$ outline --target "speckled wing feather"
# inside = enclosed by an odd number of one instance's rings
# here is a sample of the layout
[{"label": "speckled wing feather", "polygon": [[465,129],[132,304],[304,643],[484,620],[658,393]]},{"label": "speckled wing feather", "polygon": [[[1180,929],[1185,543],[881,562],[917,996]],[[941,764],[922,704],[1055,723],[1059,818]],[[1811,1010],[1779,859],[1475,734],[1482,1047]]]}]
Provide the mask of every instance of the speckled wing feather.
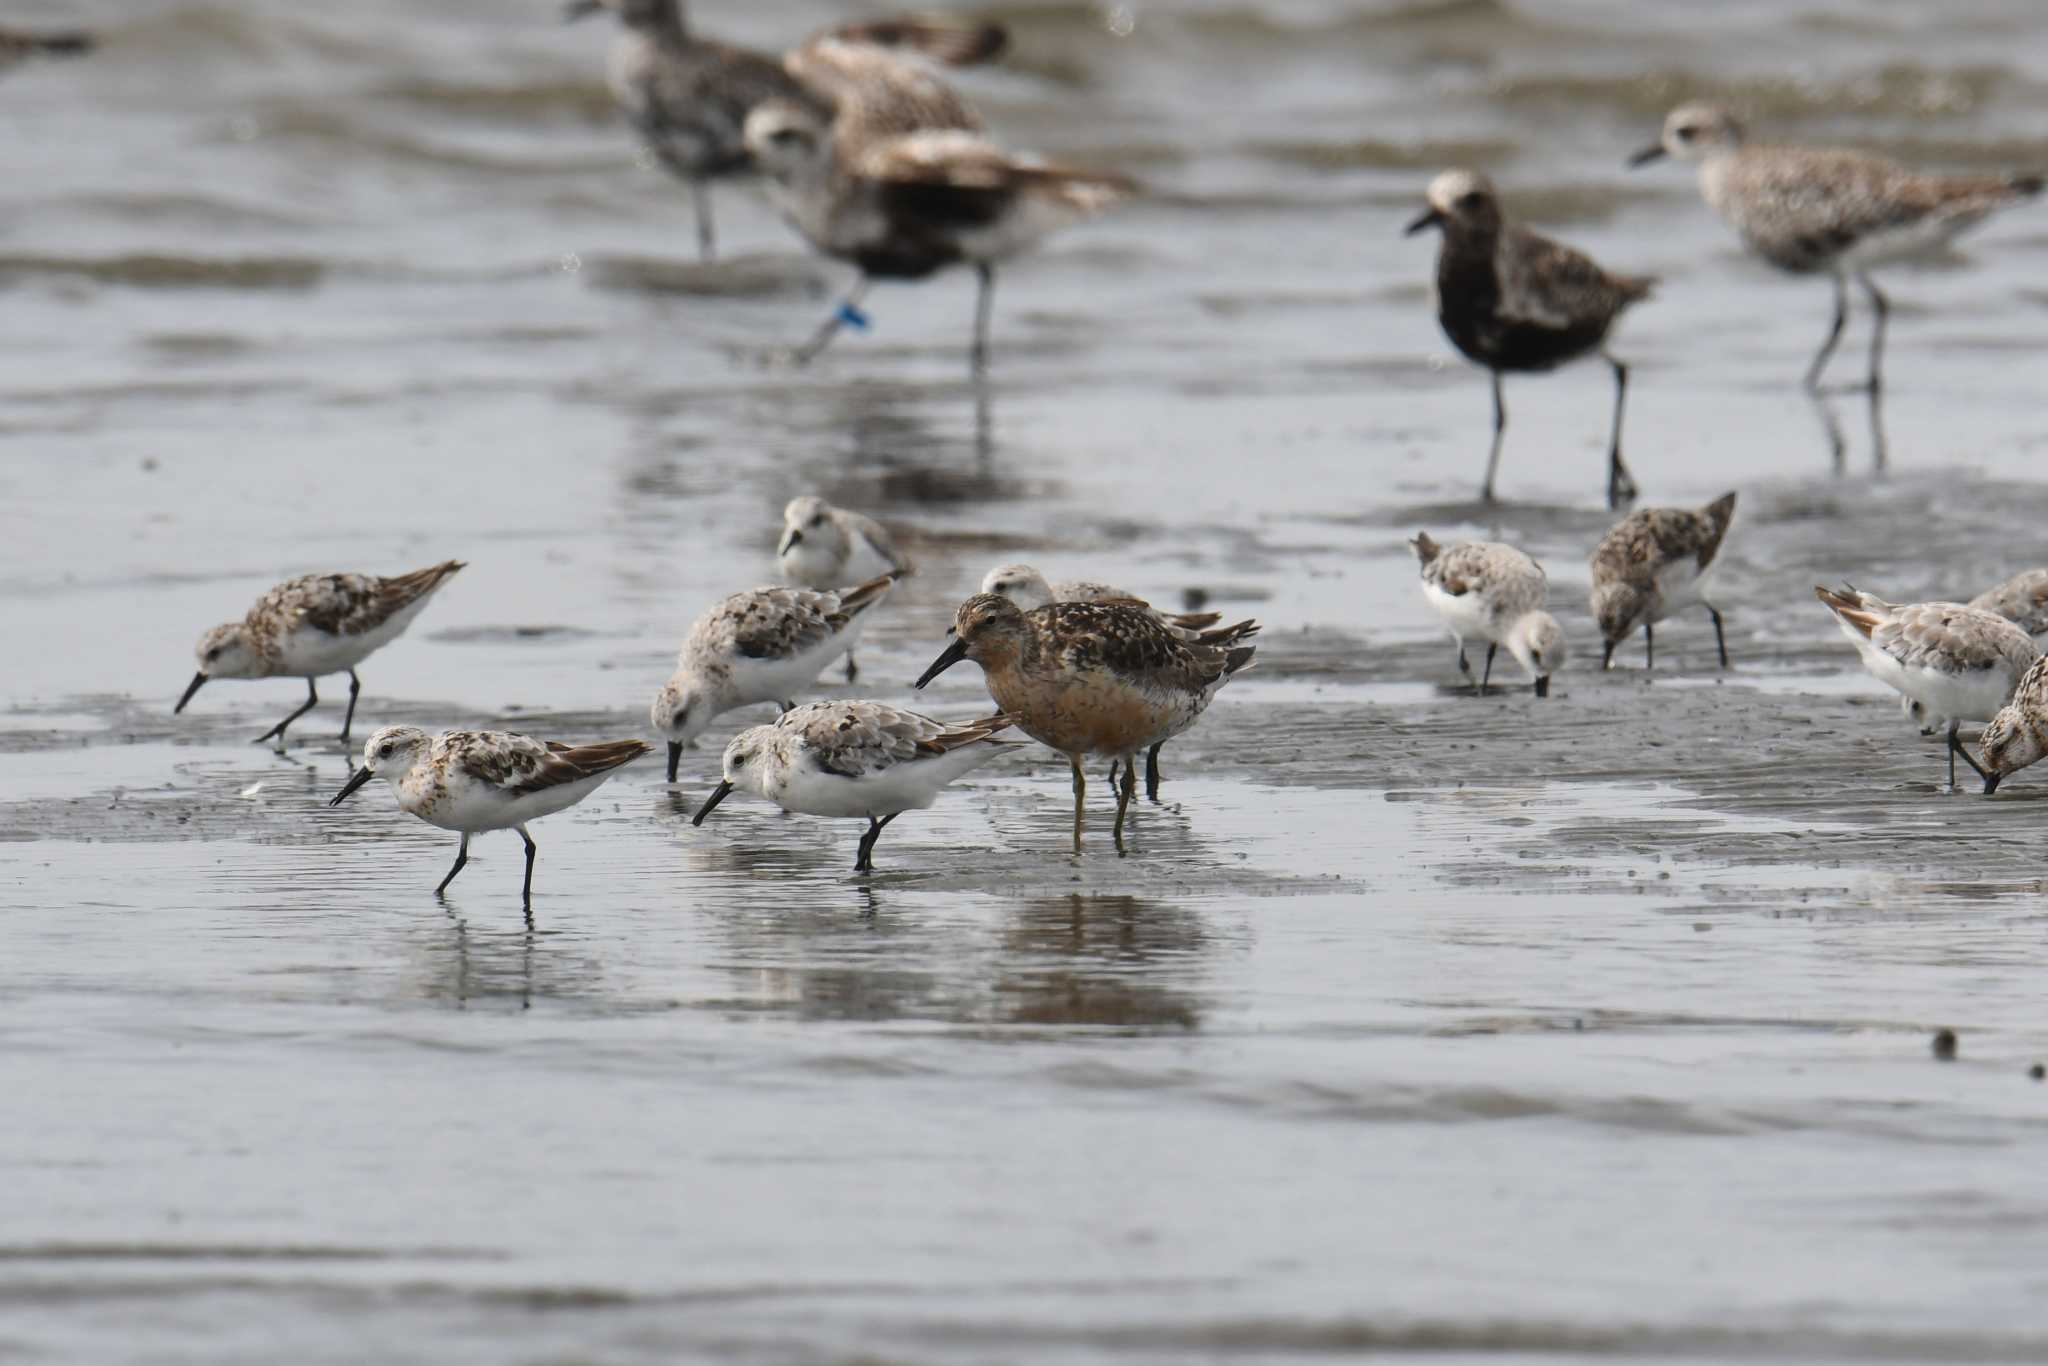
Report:
[{"label": "speckled wing feather", "polygon": [[1730,493],[1704,510],[1661,508],[1640,509],[1615,526],[1599,544],[1591,562],[1596,583],[1606,578],[1638,582],[1654,579],[1660,569],[1684,559],[1695,559],[1701,573],[1714,561],[1733,516],[1734,495]]},{"label": "speckled wing feather", "polygon": [[288,630],[303,624],[336,636],[352,636],[374,629],[433,589],[448,576],[464,567],[464,562],[451,560],[419,571],[387,578],[356,574],[309,575],[287,581],[268,592],[247,617],[253,629],[260,620],[278,621]]},{"label": "speckled wing feather", "polygon": [[1152,675],[1169,685],[1197,691],[1244,667],[1250,661],[1251,647],[1227,650],[1190,643],[1159,622],[1149,610],[1120,603],[1057,602],[1029,613],[1039,640],[1052,639],[1058,643],[1060,660],[1070,669],[1104,668],[1123,675]]},{"label": "speckled wing feather", "polygon": [[1905,666],[1943,672],[2011,666],[2017,674],[2040,656],[2040,649],[2025,632],[2003,617],[1954,602],[1894,604],[1854,590],[1842,594],[1821,587],[1816,595],[1845,623],[1869,639],[1871,645]]},{"label": "speckled wing feather", "polygon": [[1938,177],[1918,174],[1886,158],[1853,150],[1762,146],[1737,151],[1722,172],[1716,204],[1754,250],[1784,270],[1813,271],[1868,234],[1906,227],[1932,216],[1969,222],[2028,191],[2027,183],[2003,176]]},{"label": "speckled wing feather", "polygon": [[695,652],[718,654],[722,640],[729,637],[737,654],[750,658],[779,659],[809,651],[844,629],[851,619],[884,597],[895,576],[886,575],[846,590],[822,591],[783,587],[766,587],[730,597],[693,628],[682,649],[685,659]]},{"label": "speckled wing feather", "polygon": [[853,174],[884,186],[940,188],[956,192],[962,199],[953,216],[976,221],[1000,208],[1010,197],[1022,193],[1047,195],[1088,211],[1137,192],[1137,182],[1118,174],[1075,170],[1020,160],[980,135],[956,129],[923,129],[910,134],[867,143],[847,165]]},{"label": "speckled wing feather", "polygon": [[607,772],[649,751],[649,745],[636,739],[579,747],[539,741],[523,734],[485,731],[452,731],[435,738],[433,759],[459,769],[475,780],[513,796],[526,795]]},{"label": "speckled wing feather", "polygon": [[678,51],[662,50],[650,61],[636,86],[637,106],[629,109],[637,128],[655,154],[679,173],[693,177],[741,169],[751,160],[742,140],[746,115],[758,104],[777,98],[817,107],[822,115],[831,112],[774,59],[738,47],[707,41],[694,41]]},{"label": "speckled wing feather", "polygon": [[1968,606],[1979,610],[1988,611],[2012,621],[2031,635],[2048,634],[2048,568],[2025,571],[2002,584],[1971,600]]},{"label": "speckled wing feather", "polygon": [[1624,308],[1648,295],[1654,282],[1650,278],[1610,274],[1585,255],[1532,231],[1511,223],[1502,229],[1494,261],[1500,284],[1499,312],[1505,319],[1563,330],[1605,326]]},{"label": "speckled wing feather", "polygon": [[925,756],[941,754],[987,738],[1015,723],[1002,713],[967,723],[950,723],[885,704],[864,701],[852,703],[821,703],[798,708],[779,723],[779,728],[796,729],[804,746],[812,752],[820,769],[843,776],[856,778]]},{"label": "speckled wing feather", "polygon": [[984,126],[977,112],[933,71],[887,49],[827,32],[812,39],[785,56],[784,68],[815,97],[836,110],[833,132],[835,151],[844,167],[857,160],[862,150],[878,140],[905,135],[923,129],[953,129],[979,132]]}]

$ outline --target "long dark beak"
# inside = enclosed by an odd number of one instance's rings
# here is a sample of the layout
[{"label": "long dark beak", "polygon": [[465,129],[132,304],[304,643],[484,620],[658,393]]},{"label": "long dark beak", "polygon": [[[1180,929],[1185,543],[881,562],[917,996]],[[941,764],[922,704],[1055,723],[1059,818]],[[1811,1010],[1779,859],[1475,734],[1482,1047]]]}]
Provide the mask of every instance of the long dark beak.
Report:
[{"label": "long dark beak", "polygon": [[192,698],[208,680],[208,675],[201,671],[195,675],[174,708],[174,714],[181,713]]},{"label": "long dark beak", "polygon": [[598,0],[567,0],[563,8],[563,22],[574,22],[598,12],[605,7]]},{"label": "long dark beak", "polygon": [[677,779],[678,769],[680,760],[684,747],[680,742],[670,741],[667,746],[667,782],[674,783]]},{"label": "long dark beak", "polygon": [[921,690],[933,679],[954,665],[962,661],[967,656],[967,646],[964,640],[956,638],[934,661],[915,682],[914,689]]},{"label": "long dark beak", "polygon": [[801,529],[792,528],[788,531],[778,546],[777,553],[778,557],[785,554],[803,539]]},{"label": "long dark beak", "polygon": [[1534,683],[1534,693],[1537,698],[1548,698],[1551,679],[1549,675],[1544,675],[1537,678]]},{"label": "long dark beak", "polygon": [[736,789],[730,781],[721,781],[713,790],[705,802],[696,813],[691,822],[693,826],[701,826],[708,815],[729,795]]},{"label": "long dark beak", "polygon": [[331,807],[337,807],[371,779],[374,775],[370,768],[365,766],[356,770],[342,788],[327,804]]},{"label": "long dark beak", "polygon": [[1640,167],[1660,159],[1667,155],[1665,148],[1660,144],[1654,144],[1637,152],[1628,158],[1627,165],[1631,169]]},{"label": "long dark beak", "polygon": [[1983,794],[1988,796],[1995,792],[2004,775],[1996,773],[1986,773],[1984,780]]},{"label": "long dark beak", "polygon": [[1444,220],[1442,213],[1433,207],[1428,209],[1405,226],[1404,235],[1414,235],[1428,228],[1440,226]]}]

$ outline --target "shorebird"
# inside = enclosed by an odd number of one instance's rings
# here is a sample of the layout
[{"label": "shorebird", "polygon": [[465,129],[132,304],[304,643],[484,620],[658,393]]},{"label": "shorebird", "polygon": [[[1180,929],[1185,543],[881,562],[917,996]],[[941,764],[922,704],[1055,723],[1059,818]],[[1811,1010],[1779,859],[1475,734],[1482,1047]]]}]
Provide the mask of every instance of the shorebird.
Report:
[{"label": "shorebird", "polygon": [[434,736],[417,727],[395,726],[376,730],[365,743],[362,764],[327,805],[337,807],[374,777],[384,777],[394,788],[401,809],[437,827],[462,834],[456,861],[434,892],[439,898],[466,864],[472,834],[509,828],[517,831],[525,844],[525,874],[521,901],[530,908],[536,845],[526,828],[529,822],[577,804],[604,782],[612,770],[650,751],[645,741],[630,739],[574,747],[498,731],[450,731]]},{"label": "shorebird", "polygon": [[1219,688],[1253,661],[1254,646],[1213,647],[1187,642],[1159,623],[1148,609],[1124,603],[1056,603],[1027,613],[1001,595],[985,593],[970,598],[956,611],[954,640],[915,682],[918,689],[965,658],[982,665],[990,695],[1021,731],[1069,757],[1073,780],[1075,852],[1081,851],[1085,789],[1082,759],[1089,754],[1109,754],[1124,763],[1113,840],[1120,855],[1126,852],[1122,831],[1135,786],[1135,754],[1191,728]]},{"label": "shorebird", "polygon": [[89,33],[81,31],[37,32],[0,27],[0,71],[38,56],[78,56],[90,52],[97,40]]},{"label": "shorebird", "polygon": [[1494,428],[1481,499],[1491,503],[1506,423],[1502,378],[1507,372],[1546,372],[1584,356],[1597,353],[1612,369],[1616,390],[1609,449],[1608,506],[1618,508],[1633,500],[1638,491],[1622,459],[1620,437],[1629,369],[1605,349],[1607,335],[1619,314],[1651,293],[1653,278],[1610,273],[1582,254],[1505,219],[1493,184],[1478,172],[1454,169],[1439,174],[1427,189],[1427,209],[1406,227],[1410,236],[1433,226],[1441,231],[1436,280],[1438,319],[1447,337],[1464,356],[1488,369],[1492,382]]},{"label": "shorebird", "polygon": [[1002,714],[954,724],[870,700],[812,703],[739,733],[724,750],[722,779],[691,820],[697,827],[735,789],[753,792],[794,813],[831,817],[863,817],[870,823],[859,845],[854,872],[872,871],[872,850],[883,828],[905,810],[928,808],[945,786],[1014,745],[991,738],[1014,723]]},{"label": "shorebird", "polygon": [[[749,110],[774,97],[813,106],[829,118],[832,107],[787,68],[785,59],[698,37],[691,32],[683,0],[569,0],[563,14],[572,21],[606,10],[616,13],[622,28],[611,55],[608,74],[611,91],[651,154],[689,188],[696,214],[700,254],[707,261],[716,254],[710,183],[751,171],[753,167],[741,133]],[[905,18],[840,26],[812,41],[911,48],[944,61],[961,65],[991,59],[1006,45],[1006,31],[995,25],[968,26]]]},{"label": "shorebird", "polygon": [[1525,552],[1500,542],[1465,542],[1445,548],[1424,532],[1409,542],[1418,555],[1423,596],[1444,621],[1457,644],[1459,669],[1469,681],[1472,671],[1464,648],[1467,637],[1489,642],[1478,694],[1486,693],[1497,649],[1504,644],[1532,681],[1535,697],[1547,697],[1552,674],[1566,662],[1566,642],[1560,625],[1545,609],[1548,579],[1540,566]]},{"label": "shorebird", "polygon": [[[792,499],[784,508],[784,529],[776,551],[783,580],[794,585],[822,589],[864,581],[885,574],[906,577],[915,571],[912,562],[896,548],[881,524],[860,513],[835,507],[821,498],[807,495]],[[857,678],[857,666],[851,649],[846,654],[846,678],[850,683]]]},{"label": "shorebird", "polygon": [[814,681],[827,664],[853,647],[868,611],[886,597],[896,578],[891,573],[836,592],[764,587],[728,597],[693,623],[681,647],[674,673],[658,692],[650,708],[653,727],[667,738],[667,781],[675,783],[682,751],[720,713],[754,703],[774,701],[786,712],[796,707],[791,695]]},{"label": "shorebird", "polygon": [[1841,592],[1817,585],[1816,596],[1833,613],[1841,630],[1856,648],[1867,670],[1893,689],[1917,702],[1928,716],[1946,720],[1949,786],[1955,787],[1955,757],[1959,754],[1983,778],[1989,776],[1957,741],[1962,722],[1989,722],[2013,697],[2017,683],[2043,653],[2026,632],[2002,617],[1950,601],[1899,605],[1849,587]]},{"label": "shorebird", "polygon": [[361,685],[355,669],[365,658],[401,634],[447,578],[464,567],[464,562],[452,560],[390,579],[360,574],[307,575],[282,582],[263,596],[240,622],[225,623],[206,632],[196,646],[199,669],[173,710],[179,714],[204,684],[215,678],[301,677],[308,685],[308,700],[253,743],[276,739],[282,754],[287,726],[318,704],[316,678],[345,671],[350,679],[349,702],[339,739],[347,742]]},{"label": "shorebird", "polygon": [[1868,296],[1875,314],[1867,387],[1873,395],[1881,390],[1881,364],[1889,301],[1868,275],[1874,267],[1939,249],[1996,210],[2039,194],[2046,182],[2037,174],[1940,176],[1917,173],[1885,157],[1855,150],[1750,144],[1743,124],[1727,111],[1707,104],[1686,104],[1667,115],[1659,142],[1629,159],[1636,167],[1666,156],[1699,165],[1699,186],[1704,199],[1739,235],[1747,251],[1780,270],[1795,275],[1828,273],[1835,284],[1835,312],[1831,328],[1805,375],[1805,387],[1815,393],[1848,319],[1848,278],[1853,276]]},{"label": "shorebird", "polygon": [[1137,193],[1136,183],[1123,176],[1048,165],[1006,153],[983,134],[978,117],[965,107],[928,107],[895,85],[876,83],[834,87],[836,115],[828,121],[810,101],[769,100],[748,114],[744,138],[784,216],[820,253],[856,265],[861,276],[810,339],[792,354],[797,363],[809,362],[846,324],[867,325],[859,307],[874,279],[921,280],[952,264],[972,264],[979,280],[971,367],[980,374],[987,366],[995,270],[1054,231]]},{"label": "shorebird", "polygon": [[1612,528],[1598,545],[1591,560],[1591,606],[1603,637],[1603,669],[1611,668],[1614,649],[1641,624],[1646,640],[1646,668],[1654,667],[1654,624],[1695,603],[1706,607],[1714,623],[1720,667],[1729,667],[1722,614],[1707,596],[1706,582],[1735,513],[1736,493],[1730,492],[1701,509],[1651,508],[1636,511]]},{"label": "shorebird", "polygon": [[[1164,613],[1137,595],[1097,581],[1071,580],[1050,584],[1040,572],[1028,564],[1014,563],[991,569],[982,582],[981,591],[1006,597],[1026,612],[1056,602],[1122,603],[1142,608],[1186,642],[1226,648],[1258,635],[1260,625],[1250,619],[1220,627],[1221,612]],[[1146,797],[1156,803],[1162,778],[1159,763],[1163,741],[1148,748],[1146,766]],[[1113,788],[1116,781],[1120,760],[1113,758],[1109,775]]]},{"label": "shorebird", "polygon": [[2048,634],[2048,567],[2024,571],[1973,599],[1967,604],[1972,608],[1993,613],[2014,622],[2031,636],[2038,637]]},{"label": "shorebird", "polygon": [[1994,716],[1980,737],[1981,767],[1985,795],[1993,794],[2006,775],[2032,765],[2048,754],[2048,656],[2031,664],[2016,684],[2011,699]]}]

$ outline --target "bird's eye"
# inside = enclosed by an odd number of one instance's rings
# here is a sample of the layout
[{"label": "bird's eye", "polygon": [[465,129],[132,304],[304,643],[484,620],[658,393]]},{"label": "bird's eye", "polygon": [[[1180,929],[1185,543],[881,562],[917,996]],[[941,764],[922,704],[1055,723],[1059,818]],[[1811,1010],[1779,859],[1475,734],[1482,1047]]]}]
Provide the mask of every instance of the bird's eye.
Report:
[{"label": "bird's eye", "polygon": [[1697,127],[1688,125],[1680,127],[1674,130],[1674,136],[1681,142],[1689,142],[1696,136],[1699,131]]},{"label": "bird's eye", "polygon": [[207,651],[205,658],[206,662],[210,663],[218,661],[221,651],[219,647],[215,647]]},{"label": "bird's eye", "polygon": [[743,752],[733,755],[732,763],[735,768],[743,767],[749,756]]},{"label": "bird's eye", "polygon": [[809,523],[810,526],[815,527],[822,526],[825,520],[825,515],[821,513],[813,516]]},{"label": "bird's eye", "polygon": [[777,146],[792,146],[805,140],[803,132],[797,128],[789,127],[775,129],[769,136],[769,140]]},{"label": "bird's eye", "polygon": [[391,757],[393,751],[391,745],[387,744],[380,746],[376,752],[376,757],[380,759],[387,759]]},{"label": "bird's eye", "polygon": [[1480,207],[1484,201],[1483,195],[1475,191],[1470,191],[1460,196],[1456,202],[1459,208],[1465,210],[1474,210]]}]

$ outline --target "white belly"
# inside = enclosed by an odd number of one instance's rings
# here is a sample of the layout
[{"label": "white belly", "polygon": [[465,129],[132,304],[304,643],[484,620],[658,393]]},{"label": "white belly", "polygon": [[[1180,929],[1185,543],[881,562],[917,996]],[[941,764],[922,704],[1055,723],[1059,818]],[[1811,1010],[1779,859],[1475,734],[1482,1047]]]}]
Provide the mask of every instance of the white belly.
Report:
[{"label": "white belly", "polygon": [[1502,637],[1496,633],[1493,616],[1482,596],[1476,592],[1453,596],[1437,586],[1425,581],[1422,586],[1425,598],[1440,616],[1453,636],[1461,642],[1472,639],[1498,642]]}]

